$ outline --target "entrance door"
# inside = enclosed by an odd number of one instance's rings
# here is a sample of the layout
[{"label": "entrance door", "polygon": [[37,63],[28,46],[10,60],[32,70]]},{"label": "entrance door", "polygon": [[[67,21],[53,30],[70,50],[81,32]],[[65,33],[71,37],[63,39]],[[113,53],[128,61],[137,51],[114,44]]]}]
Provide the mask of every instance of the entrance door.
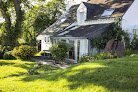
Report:
[{"label": "entrance door", "polygon": [[75,60],[75,56],[74,47],[74,41],[73,40],[69,40],[69,44],[71,45],[71,48],[69,52],[69,59],[71,59]]}]

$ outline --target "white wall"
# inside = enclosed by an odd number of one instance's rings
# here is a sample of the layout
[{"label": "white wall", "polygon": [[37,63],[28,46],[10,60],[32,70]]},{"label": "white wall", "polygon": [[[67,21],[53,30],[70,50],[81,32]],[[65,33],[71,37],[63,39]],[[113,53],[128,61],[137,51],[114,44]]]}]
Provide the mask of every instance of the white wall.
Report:
[{"label": "white wall", "polygon": [[49,50],[49,49],[52,45],[52,43],[51,42],[47,43],[46,44],[45,40],[41,40],[41,51],[45,50]]},{"label": "white wall", "polygon": [[[122,19],[122,29],[126,31],[130,34],[131,37],[133,37],[134,33],[134,29],[137,24],[138,26],[138,0],[135,0],[133,3],[124,15]],[[137,32],[138,34],[138,31]]]},{"label": "white wall", "polygon": [[49,50],[49,49],[52,45],[52,44],[51,40],[50,42],[45,42],[45,37],[50,37],[50,35],[39,35],[39,37],[38,35],[36,39],[39,40],[41,40],[41,51],[45,50]]}]

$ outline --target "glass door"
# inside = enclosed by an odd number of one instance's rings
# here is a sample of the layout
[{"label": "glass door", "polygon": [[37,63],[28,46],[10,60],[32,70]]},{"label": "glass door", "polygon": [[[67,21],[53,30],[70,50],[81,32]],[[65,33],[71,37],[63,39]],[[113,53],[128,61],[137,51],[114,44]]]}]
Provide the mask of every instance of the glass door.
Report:
[{"label": "glass door", "polygon": [[71,48],[69,52],[69,59],[74,59],[75,61],[75,57],[74,46],[74,40],[69,40],[69,44],[71,45]]}]

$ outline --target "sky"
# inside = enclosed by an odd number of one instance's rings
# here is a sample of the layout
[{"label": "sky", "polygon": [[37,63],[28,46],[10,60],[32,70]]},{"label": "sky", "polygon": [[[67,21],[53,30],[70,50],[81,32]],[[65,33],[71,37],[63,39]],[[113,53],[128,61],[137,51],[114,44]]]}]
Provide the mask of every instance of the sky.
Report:
[{"label": "sky", "polygon": [[0,17],[0,23],[4,22],[4,19]]}]

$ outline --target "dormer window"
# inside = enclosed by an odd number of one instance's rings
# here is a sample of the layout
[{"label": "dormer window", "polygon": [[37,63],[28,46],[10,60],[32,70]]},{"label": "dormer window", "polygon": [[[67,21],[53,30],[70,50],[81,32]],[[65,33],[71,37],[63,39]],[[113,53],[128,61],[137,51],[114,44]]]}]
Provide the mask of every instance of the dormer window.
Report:
[{"label": "dormer window", "polygon": [[77,21],[78,25],[80,25],[84,24],[85,21],[87,17],[87,9],[83,2],[82,2],[78,8],[77,11]]},{"label": "dormer window", "polygon": [[101,16],[104,17],[106,17],[112,15],[115,10],[116,9],[107,9],[109,10],[105,10]]}]

